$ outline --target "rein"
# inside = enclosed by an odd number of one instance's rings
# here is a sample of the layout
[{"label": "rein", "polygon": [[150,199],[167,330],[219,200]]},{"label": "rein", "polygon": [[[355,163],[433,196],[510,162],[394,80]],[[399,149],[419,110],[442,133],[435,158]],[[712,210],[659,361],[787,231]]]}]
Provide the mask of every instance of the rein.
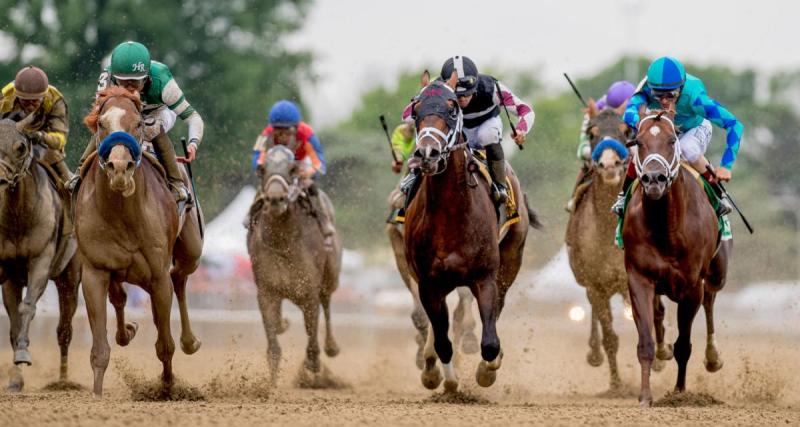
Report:
[{"label": "rein", "polygon": [[680,170],[680,163],[681,151],[674,123],[670,118],[661,114],[645,116],[640,122],[640,128],[642,123],[648,120],[657,120],[666,119],[670,125],[672,130],[673,136],[675,139],[672,161],[668,161],[665,157],[660,154],[656,153],[649,154],[642,162],[640,158],[638,150],[634,150],[634,163],[638,179],[642,177],[644,168],[652,162],[656,163],[668,170],[667,187],[671,184],[677,176]]},{"label": "rein", "polygon": [[274,182],[276,182],[287,191],[288,195],[288,202],[295,202],[302,191],[299,189],[298,180],[296,177],[291,184],[281,175],[277,174],[272,174],[274,175],[269,176],[265,184],[264,183],[264,188],[268,188]]}]

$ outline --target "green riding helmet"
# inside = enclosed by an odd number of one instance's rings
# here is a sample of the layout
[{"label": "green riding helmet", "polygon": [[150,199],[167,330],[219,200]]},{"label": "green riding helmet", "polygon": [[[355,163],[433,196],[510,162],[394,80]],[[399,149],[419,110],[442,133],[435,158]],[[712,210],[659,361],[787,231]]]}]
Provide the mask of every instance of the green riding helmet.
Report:
[{"label": "green riding helmet", "polygon": [[149,50],[142,44],[137,42],[130,41],[119,44],[112,52],[111,59],[111,65],[110,69],[112,77],[119,80],[139,80],[147,78],[150,72],[151,60]]}]

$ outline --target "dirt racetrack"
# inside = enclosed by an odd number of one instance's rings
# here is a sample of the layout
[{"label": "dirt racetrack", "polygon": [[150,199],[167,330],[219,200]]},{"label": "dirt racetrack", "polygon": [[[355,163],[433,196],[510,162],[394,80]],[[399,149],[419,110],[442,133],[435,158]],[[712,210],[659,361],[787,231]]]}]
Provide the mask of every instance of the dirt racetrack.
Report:
[{"label": "dirt racetrack", "polygon": [[[306,342],[300,318],[288,309],[292,325],[281,338],[284,354],[284,368],[278,388],[270,389],[263,385],[266,377],[265,337],[256,313],[223,322],[195,312],[195,329],[205,345],[191,357],[176,351],[174,363],[181,382],[175,395],[190,400],[161,402],[149,401],[149,387],[161,371],[154,352],[154,327],[148,317],[139,318],[140,332],[128,348],[113,344],[113,322],[108,326],[113,358],[106,376],[106,394],[100,401],[91,396],[90,337],[83,307],[79,308],[70,359],[71,379],[84,387],[78,391],[50,391],[59,369],[54,317],[40,316],[34,322],[32,351],[35,366],[25,368],[26,388],[22,394],[0,393],[0,425],[177,426],[276,424],[281,425],[486,425],[538,424],[543,425],[800,425],[800,378],[795,366],[800,358],[800,340],[795,333],[768,333],[741,328],[741,322],[726,322],[725,313],[720,313],[717,339],[726,365],[718,374],[708,374],[702,366],[705,335],[702,314],[698,314],[693,341],[694,349],[687,380],[690,391],[705,393],[724,403],[700,407],[682,406],[639,409],[636,399],[638,363],[635,356],[634,325],[623,319],[615,320],[622,341],[619,356],[622,378],[630,387],[629,397],[603,397],[608,377],[607,364],[592,369],[586,362],[588,326],[585,322],[575,323],[562,316],[536,314],[537,308],[516,306],[506,311],[499,324],[505,358],[496,384],[488,389],[479,388],[473,379],[478,355],[463,356],[457,363],[463,394],[451,398],[423,389],[414,361],[415,347],[410,321],[405,315],[372,313],[362,314],[334,313],[334,329],[342,352],[336,359],[322,358],[342,387],[322,390],[299,389],[294,385]],[[661,399],[673,386],[676,368],[671,360],[664,371],[652,374],[655,399]],[[0,382],[5,385],[11,365],[11,350],[5,345],[0,352]],[[7,317],[1,317],[0,332],[7,333]],[[675,337],[674,326],[666,333],[670,343]],[[178,331],[173,313],[173,334],[177,339]],[[688,402],[709,405],[702,398]]]}]

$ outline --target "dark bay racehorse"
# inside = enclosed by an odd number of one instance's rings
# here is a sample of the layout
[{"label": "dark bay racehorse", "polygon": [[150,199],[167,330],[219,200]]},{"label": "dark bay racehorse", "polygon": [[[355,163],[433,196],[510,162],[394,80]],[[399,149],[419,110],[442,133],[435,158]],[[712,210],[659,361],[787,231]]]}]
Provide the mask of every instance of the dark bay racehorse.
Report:
[{"label": "dark bay racehorse", "polygon": [[[664,345],[664,308],[659,295],[665,295],[678,304],[677,314],[679,335],[674,345],[674,356],[679,366],[675,391],[685,391],[686,369],[692,346],[690,340],[692,323],[701,303],[705,310],[707,325],[706,368],[710,373],[719,370],[723,364],[714,340],[713,308],[715,295],[725,284],[728,260],[732,250],[732,240],[719,242],[716,216],[703,189],[686,167],[680,166],[680,148],[671,112],[657,111],[641,119],[633,150],[637,173],[641,184],[633,192],[625,213],[623,230],[624,254],[628,283],[639,340],[637,352],[641,368],[641,389],[639,399],[641,406],[648,406],[653,402],[649,381],[650,369],[655,356],[663,360],[671,359],[673,351]],[[655,343],[651,335],[655,329]]]},{"label": "dark bay racehorse", "polygon": [[[258,292],[257,296],[268,344],[270,374],[273,385],[277,382],[281,352],[277,336],[284,327],[281,315],[281,303],[284,298],[290,300],[302,310],[308,340],[304,369],[309,384],[318,384],[323,367],[319,357],[318,324],[320,305],[323,310],[326,324],[325,351],[330,358],[339,354],[339,348],[333,337],[331,325],[330,304],[331,295],[338,288],[342,254],[341,239],[337,232],[334,237],[334,246],[332,250],[325,250],[324,239],[307,199],[302,196],[296,180],[297,166],[293,151],[283,145],[276,145],[267,152],[264,166],[258,169],[261,179],[261,189],[251,210],[253,214],[247,241]],[[333,207],[327,195],[317,190],[328,213],[333,219]]]},{"label": "dark bay racehorse", "polygon": [[587,131],[593,155],[590,182],[582,185],[576,190],[575,206],[569,220],[565,238],[569,262],[577,283],[585,288],[591,307],[591,330],[587,360],[591,366],[600,366],[603,361],[599,329],[602,328],[602,346],[608,359],[610,374],[610,389],[617,389],[622,385],[617,366],[618,337],[614,330],[610,302],[611,297],[619,293],[627,300],[627,281],[622,252],[615,247],[614,242],[617,219],[610,211],[622,184],[628,152],[625,146],[627,126],[621,121],[621,111],[611,109],[597,110],[594,100],[590,100],[588,113],[590,121]]},{"label": "dark bay racehorse", "polygon": [[[141,136],[141,106],[139,98],[120,88],[114,87],[101,92],[85,122],[95,135],[91,143],[106,141],[107,159],[100,155],[91,158],[77,196],[76,209],[76,231],[79,249],[82,256],[83,288],[93,339],[91,362],[94,374],[94,393],[99,396],[102,392],[104,375],[110,356],[106,327],[106,300],[110,300],[116,312],[117,322],[116,342],[124,347],[135,337],[138,325],[125,322],[124,311],[126,296],[123,282],[137,284],[150,294],[154,322],[158,331],[156,352],[163,365],[162,382],[166,391],[173,384],[172,359],[174,344],[170,329],[170,316],[173,288],[178,298],[181,315],[181,341],[183,352],[190,354],[198,350],[200,343],[191,332],[185,298],[185,277],[196,268],[202,246],[198,224],[203,216],[195,206],[179,216],[176,205],[159,165],[141,155],[139,143]],[[105,152],[101,143],[99,153]]]},{"label": "dark bay racehorse", "polygon": [[[80,280],[80,265],[75,255],[77,245],[73,234],[65,234],[65,211],[69,208],[63,201],[54,183],[49,179],[44,167],[35,160],[34,145],[21,133],[34,114],[18,123],[8,120],[0,120],[0,282],[3,288],[3,301],[10,320],[10,339],[14,354],[14,363],[32,365],[32,359],[29,349],[29,330],[36,311],[36,305],[45,290],[49,278],[55,281],[59,294],[60,316],[57,332],[61,355],[60,380],[67,380],[68,350],[72,334],[72,321],[77,305],[77,290]],[[15,365],[7,388],[11,391],[21,391],[24,385],[21,369]],[[27,291],[23,300],[22,291],[27,285]]]},{"label": "dark bay racehorse", "polygon": [[[496,322],[504,303],[505,295],[519,271],[528,226],[535,217],[529,213],[524,203],[518,203],[520,221],[512,226],[503,240],[499,242],[497,219],[487,182],[468,171],[469,155],[460,128],[460,116],[453,92],[456,81],[455,72],[446,85],[437,81],[424,88],[414,108],[418,133],[415,154],[420,160],[422,177],[418,193],[406,211],[405,234],[405,251],[409,265],[418,279],[420,300],[432,325],[432,333],[428,333],[422,382],[427,388],[434,389],[442,382],[441,374],[436,364],[436,355],[442,361],[445,375],[445,390],[457,390],[458,380],[452,363],[453,349],[448,337],[449,319],[445,297],[458,286],[467,286],[477,299],[482,323],[481,358],[475,377],[479,385],[487,387],[493,384],[502,360],[500,343],[496,330]],[[514,194],[522,195],[517,179],[509,167]]]}]

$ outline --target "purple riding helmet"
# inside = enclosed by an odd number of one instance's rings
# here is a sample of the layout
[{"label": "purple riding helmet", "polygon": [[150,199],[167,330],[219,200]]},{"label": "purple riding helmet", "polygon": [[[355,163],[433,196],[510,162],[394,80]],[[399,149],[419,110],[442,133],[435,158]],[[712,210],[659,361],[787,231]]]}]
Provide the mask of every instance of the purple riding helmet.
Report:
[{"label": "purple riding helmet", "polygon": [[610,86],[605,97],[606,98],[605,107],[610,108],[618,108],[630,99],[630,97],[634,94],[636,89],[634,85],[627,81],[617,81]]}]

